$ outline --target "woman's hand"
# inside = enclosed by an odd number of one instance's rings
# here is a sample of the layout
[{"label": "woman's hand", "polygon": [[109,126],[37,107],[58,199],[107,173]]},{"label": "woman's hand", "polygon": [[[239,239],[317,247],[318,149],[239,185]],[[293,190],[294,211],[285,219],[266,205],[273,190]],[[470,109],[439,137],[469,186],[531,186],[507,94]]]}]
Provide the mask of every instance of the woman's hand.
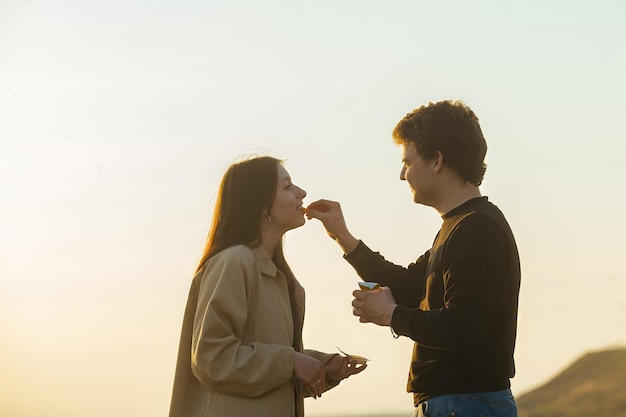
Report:
[{"label": "woman's hand", "polygon": [[348,356],[342,356],[338,354],[335,355],[326,363],[325,368],[326,375],[332,380],[339,381],[349,377],[349,376],[360,373],[367,367],[367,363],[360,362],[353,358]]},{"label": "woman's hand", "polygon": [[321,397],[321,395],[325,388],[325,370],[320,361],[303,353],[298,352],[294,352],[294,359],[293,370],[294,374],[304,385],[308,387],[313,398]]}]

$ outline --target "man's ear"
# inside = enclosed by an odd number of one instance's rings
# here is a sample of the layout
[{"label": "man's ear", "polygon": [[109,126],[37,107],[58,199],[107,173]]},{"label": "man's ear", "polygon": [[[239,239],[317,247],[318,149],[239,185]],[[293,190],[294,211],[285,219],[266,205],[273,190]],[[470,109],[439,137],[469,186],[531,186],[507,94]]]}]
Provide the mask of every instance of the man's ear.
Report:
[{"label": "man's ear", "polygon": [[432,162],[435,170],[435,173],[437,173],[441,170],[443,166],[444,158],[441,152],[437,150],[434,158]]}]

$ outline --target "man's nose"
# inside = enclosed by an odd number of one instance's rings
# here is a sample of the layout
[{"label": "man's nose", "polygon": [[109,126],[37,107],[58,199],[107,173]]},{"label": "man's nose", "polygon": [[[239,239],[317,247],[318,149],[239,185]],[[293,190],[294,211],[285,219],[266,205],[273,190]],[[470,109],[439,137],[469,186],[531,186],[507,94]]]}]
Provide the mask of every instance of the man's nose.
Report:
[{"label": "man's nose", "polygon": [[404,165],[401,170],[400,177],[400,179],[404,181],[405,180],[406,180],[405,174],[406,172],[406,168]]}]

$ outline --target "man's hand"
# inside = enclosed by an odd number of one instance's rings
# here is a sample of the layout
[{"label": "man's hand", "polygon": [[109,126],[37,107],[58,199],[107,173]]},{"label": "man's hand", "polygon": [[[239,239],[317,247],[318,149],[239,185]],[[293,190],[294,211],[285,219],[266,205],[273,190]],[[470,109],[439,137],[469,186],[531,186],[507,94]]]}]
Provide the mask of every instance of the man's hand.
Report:
[{"label": "man's hand", "polygon": [[377,292],[357,290],[353,291],[352,295],[354,296],[352,303],[354,315],[359,317],[359,321],[363,323],[371,322],[383,326],[390,326],[393,312],[397,304],[392,294],[391,290],[387,287],[382,287],[381,291]]},{"label": "man's hand", "polygon": [[346,255],[356,248],[359,242],[348,230],[345,221],[340,204],[337,202],[322,199],[309,204],[306,210],[306,215],[309,220],[315,218],[321,221],[329,236],[338,243]]}]

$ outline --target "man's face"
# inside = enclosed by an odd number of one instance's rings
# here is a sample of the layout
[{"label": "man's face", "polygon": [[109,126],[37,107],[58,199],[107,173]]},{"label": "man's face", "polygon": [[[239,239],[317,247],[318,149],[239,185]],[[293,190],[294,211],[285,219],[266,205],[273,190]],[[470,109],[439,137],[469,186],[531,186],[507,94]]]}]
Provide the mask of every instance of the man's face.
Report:
[{"label": "man's face", "polygon": [[434,184],[433,185],[434,170],[432,161],[427,161],[422,158],[417,151],[413,143],[406,143],[401,145],[403,166],[400,175],[400,179],[406,181],[413,194],[413,199],[415,203],[429,205],[430,198],[433,194]]}]

